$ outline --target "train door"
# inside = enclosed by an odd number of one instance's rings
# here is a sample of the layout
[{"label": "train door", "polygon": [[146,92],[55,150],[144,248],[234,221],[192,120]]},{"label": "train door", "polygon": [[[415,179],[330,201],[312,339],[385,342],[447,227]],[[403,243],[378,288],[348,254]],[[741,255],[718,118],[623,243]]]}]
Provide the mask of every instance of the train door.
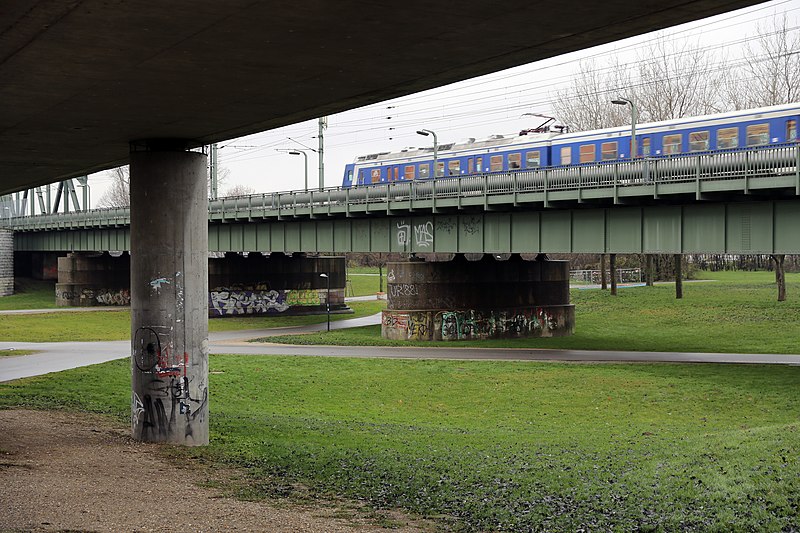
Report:
[{"label": "train door", "polygon": [[641,138],[640,147],[637,147],[637,150],[641,156],[645,157],[649,157],[651,154],[651,138],[648,136]]},{"label": "train door", "polygon": [[470,157],[467,161],[468,174],[474,174],[475,170],[475,163],[474,158]]},{"label": "train door", "polygon": [[399,166],[395,166],[393,170],[393,181],[397,181],[399,178]]}]

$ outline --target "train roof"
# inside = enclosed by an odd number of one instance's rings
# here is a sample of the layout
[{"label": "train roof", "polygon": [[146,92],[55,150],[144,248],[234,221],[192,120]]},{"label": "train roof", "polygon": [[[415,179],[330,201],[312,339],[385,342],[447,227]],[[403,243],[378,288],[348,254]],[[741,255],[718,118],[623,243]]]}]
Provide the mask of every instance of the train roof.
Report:
[{"label": "train roof", "polygon": [[[547,141],[560,134],[556,132],[550,132],[520,134],[492,135],[483,139],[469,138],[462,141],[451,143],[442,143],[438,145],[438,152],[469,150],[488,147],[499,147],[509,145]],[[433,150],[432,146],[426,147],[411,147],[395,152],[380,152],[357,157],[354,163],[361,163],[369,161],[380,161],[431,154]]]},{"label": "train roof", "polygon": [[[741,119],[745,120],[749,117],[756,119],[768,114],[773,114],[777,116],[794,112],[800,113],[800,102],[764,107],[713,114],[680,118],[663,121],[643,123],[637,123],[637,137],[640,130],[667,130],[694,123],[721,121],[727,121],[731,119]],[[631,130],[631,125],[594,130],[589,130],[564,134],[558,137],[558,142],[569,142],[573,140],[589,136],[608,137],[629,134]]]}]

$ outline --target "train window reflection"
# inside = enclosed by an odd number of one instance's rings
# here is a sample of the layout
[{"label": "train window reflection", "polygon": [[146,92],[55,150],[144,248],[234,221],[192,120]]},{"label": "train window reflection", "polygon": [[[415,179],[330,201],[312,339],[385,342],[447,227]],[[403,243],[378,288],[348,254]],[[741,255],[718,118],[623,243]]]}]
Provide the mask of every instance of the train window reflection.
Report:
[{"label": "train window reflection", "polygon": [[476,163],[477,171],[479,172],[483,172],[487,169],[484,169],[483,164],[483,157],[477,157],[477,165]]},{"label": "train window reflection", "polygon": [[641,141],[641,152],[642,156],[646,157],[650,156],[651,152],[651,141],[650,137],[644,137]]},{"label": "train window reflection", "polygon": [[796,120],[788,120],[786,128],[786,138],[787,142],[796,141],[797,139],[797,124]]},{"label": "train window reflection", "polygon": [[689,137],[689,148],[691,152],[704,151],[709,150],[709,131],[698,131],[694,132],[690,132]]},{"label": "train window reflection", "polygon": [[765,145],[769,143],[769,124],[758,124],[756,125],[751,125],[747,126],[746,131],[747,146],[752,146]]},{"label": "train window reflection", "polygon": [[562,147],[560,151],[560,165],[567,165],[571,164],[571,147]]},{"label": "train window reflection", "polygon": [[425,163],[427,164],[420,164],[419,167],[419,175],[420,179],[426,179],[430,177],[430,168],[429,164]]},{"label": "train window reflection", "polygon": [[663,142],[663,151],[664,155],[677,154],[681,152],[682,134],[664,135]]},{"label": "train window reflection", "polygon": [[580,163],[587,163],[595,161],[595,145],[582,145],[579,150],[580,154]]},{"label": "train window reflection", "polygon": [[618,142],[606,142],[601,144],[601,159],[604,161],[616,159],[618,154]]},{"label": "train window reflection", "polygon": [[540,166],[541,157],[539,149],[534,151],[530,151],[526,152],[526,168],[535,168]]},{"label": "train window reflection", "polygon": [[381,174],[381,170],[378,168],[371,170],[371,176],[370,183],[376,183],[380,182]]},{"label": "train window reflection", "polygon": [[496,156],[490,156],[490,171],[492,172],[503,171],[503,155],[498,155]]},{"label": "train window reflection", "polygon": [[444,162],[437,162],[435,172],[435,176],[438,177],[443,177],[444,175]]},{"label": "train window reflection", "polygon": [[460,161],[458,160],[452,160],[448,162],[448,175],[452,176],[453,175],[459,175],[460,173]]},{"label": "train window reflection", "polygon": [[731,128],[723,128],[717,131],[717,149],[726,149],[737,148],[739,144],[738,135],[738,128],[733,127]]},{"label": "train window reflection", "polygon": [[508,154],[508,169],[517,169],[521,168],[521,153],[514,153],[512,154]]},{"label": "train window reflection", "polygon": [[404,179],[408,180],[412,180],[415,179],[415,167],[412,165],[408,165],[404,167]]}]

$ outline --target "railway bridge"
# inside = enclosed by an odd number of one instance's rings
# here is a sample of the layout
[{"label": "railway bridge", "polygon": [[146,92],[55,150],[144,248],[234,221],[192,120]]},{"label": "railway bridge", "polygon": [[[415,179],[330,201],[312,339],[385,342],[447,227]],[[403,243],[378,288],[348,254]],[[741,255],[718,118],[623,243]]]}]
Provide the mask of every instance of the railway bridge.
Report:
[{"label": "railway bridge", "polygon": [[[300,3],[254,1],[178,0],[171,2],[80,0],[9,0],[0,11],[0,195],[131,163],[130,227],[103,227],[101,222],[69,231],[80,239],[119,239],[111,247],[131,250],[132,361],[132,433],[137,439],[199,445],[208,443],[207,258],[210,238],[224,247],[262,247],[258,239],[269,235],[269,249],[345,249],[440,246],[459,249],[472,245],[487,249],[518,246],[514,232],[492,234],[502,224],[538,229],[537,247],[549,247],[551,217],[568,217],[552,223],[571,228],[578,209],[524,214],[505,210],[446,215],[437,195],[408,201],[406,209],[387,197],[383,221],[322,215],[333,203],[307,203],[308,219],[286,220],[287,212],[268,217],[210,213],[206,196],[206,156],[197,147],[333,113],[754,4],[754,0],[672,0],[594,4],[576,0],[547,4],[510,0],[501,5],[487,0],[450,5],[411,0],[403,3],[354,0]],[[23,233],[18,242],[66,238],[62,230],[30,231],[16,228]],[[673,214],[648,210],[652,218],[640,218],[645,233],[653,222],[675,223]],[[422,220],[418,202],[437,203]],[[611,227],[615,210],[601,211]],[[527,193],[515,192],[511,207]],[[213,220],[214,233],[206,230],[209,214]],[[364,210],[378,207],[365,200]]]}]

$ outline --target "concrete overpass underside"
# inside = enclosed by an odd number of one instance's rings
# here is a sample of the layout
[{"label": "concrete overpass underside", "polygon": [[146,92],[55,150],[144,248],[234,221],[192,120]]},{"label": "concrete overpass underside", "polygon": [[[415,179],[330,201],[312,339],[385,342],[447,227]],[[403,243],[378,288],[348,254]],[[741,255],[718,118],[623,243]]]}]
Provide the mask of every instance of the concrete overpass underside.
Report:
[{"label": "concrete overpass underside", "polygon": [[261,1],[176,0],[170,2],[83,0],[5,0],[0,7],[0,168],[0,194],[77,176],[127,163],[131,140],[179,137],[203,145],[306,120],[751,5],[759,2],[751,0],[660,0],[593,2],[578,0],[533,3],[524,0],[452,2],[356,0],[293,2]]}]

